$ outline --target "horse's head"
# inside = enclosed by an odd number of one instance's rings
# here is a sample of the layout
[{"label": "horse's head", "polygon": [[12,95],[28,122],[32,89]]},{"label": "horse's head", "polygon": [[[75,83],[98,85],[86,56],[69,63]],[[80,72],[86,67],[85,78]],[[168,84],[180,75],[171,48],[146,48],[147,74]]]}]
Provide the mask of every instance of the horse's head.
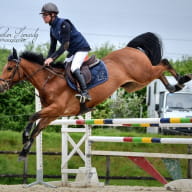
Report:
[{"label": "horse's head", "polygon": [[17,52],[15,48],[13,48],[13,52],[8,56],[8,61],[6,65],[4,66],[1,77],[0,78],[0,92],[3,92],[7,90],[13,85],[19,81],[20,81],[22,77],[21,73],[22,74],[21,70],[19,68],[20,59],[18,57]]}]

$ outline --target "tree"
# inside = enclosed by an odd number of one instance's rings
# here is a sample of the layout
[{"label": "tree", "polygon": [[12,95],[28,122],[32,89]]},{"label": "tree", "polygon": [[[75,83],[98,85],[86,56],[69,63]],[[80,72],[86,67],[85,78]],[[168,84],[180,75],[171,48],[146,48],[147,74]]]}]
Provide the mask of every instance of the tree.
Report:
[{"label": "tree", "polygon": [[35,105],[34,100],[35,96],[34,89],[28,82],[24,82],[14,86],[13,88],[6,92],[0,94],[0,102],[1,100],[0,107],[0,117],[1,119],[0,130],[10,130],[19,131],[23,130],[30,115],[35,112]]}]

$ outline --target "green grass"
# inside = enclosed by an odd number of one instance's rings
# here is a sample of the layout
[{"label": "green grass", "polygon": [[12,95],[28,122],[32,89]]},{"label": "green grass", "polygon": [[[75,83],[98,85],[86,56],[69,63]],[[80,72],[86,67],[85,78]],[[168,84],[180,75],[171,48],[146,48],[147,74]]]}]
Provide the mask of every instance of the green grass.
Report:
[{"label": "green grass", "polygon": [[[123,151],[140,152],[179,153],[187,153],[187,145],[156,144],[132,143],[92,143],[92,149],[97,150]],[[125,157],[110,157],[111,166],[110,175],[113,176],[141,176],[148,177],[149,175],[145,172],[136,166],[132,161]],[[20,151],[22,147],[22,133],[15,132],[11,131],[0,131],[0,151]],[[23,162],[18,162],[18,155],[6,155],[0,154],[0,174],[23,174]],[[43,132],[43,151],[56,152],[61,152],[61,134],[53,132]],[[122,131],[112,128],[105,129],[93,129],[92,135],[111,136],[119,136],[142,137],[142,136],[149,137],[147,136],[156,137],[179,137],[177,136],[167,136],[136,133],[137,132],[130,132]],[[61,156],[52,156],[44,155],[43,159],[44,167],[44,175],[61,175]],[[162,184],[157,181],[149,180],[110,180],[110,184],[121,185],[131,185],[154,186],[162,186]],[[105,176],[106,168],[106,158],[101,156],[92,156],[92,166],[96,167],[98,175]],[[157,158],[147,158],[161,174],[165,177],[170,177],[170,176],[162,160]],[[28,155],[28,174],[36,174],[36,157],[33,155]],[[83,162],[78,156],[74,156],[69,162],[69,168],[76,168],[84,166]],[[0,178],[0,184],[19,184],[23,182],[22,178]],[[187,176],[187,172],[188,160],[181,160],[181,165],[183,177],[186,178]],[[77,142],[81,138],[82,134],[80,133],[74,133],[70,135]],[[28,179],[28,183],[34,182],[36,179]],[[31,150],[31,151],[35,151],[35,142]],[[84,145],[80,148],[84,151]],[[71,146],[69,146],[69,150],[72,150]],[[46,182],[48,179],[44,179]],[[50,180],[55,180],[53,179],[49,179]]]}]

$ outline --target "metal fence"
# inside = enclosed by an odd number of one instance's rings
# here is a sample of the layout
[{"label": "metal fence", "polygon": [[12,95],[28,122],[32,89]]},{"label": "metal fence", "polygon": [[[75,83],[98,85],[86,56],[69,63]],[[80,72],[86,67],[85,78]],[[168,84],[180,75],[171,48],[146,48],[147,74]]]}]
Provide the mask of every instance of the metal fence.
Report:
[{"label": "metal fence", "polygon": [[[110,156],[106,156],[106,168],[105,175],[103,176],[99,176],[98,175],[99,179],[105,180],[105,184],[108,185],[110,184],[110,180],[156,180],[152,177],[134,176],[111,176],[110,173]],[[36,178],[36,175],[28,174],[28,163],[27,158],[24,162],[23,160],[23,173],[21,174],[4,174],[0,173],[0,178],[23,178],[23,184],[27,184],[28,177],[29,178]],[[0,155],[7,155],[11,154],[13,155],[17,155],[21,152],[15,151],[0,151]],[[43,175],[44,178],[59,179],[61,179],[61,175]],[[43,155],[57,155],[61,156],[61,152],[43,152]],[[69,175],[69,179],[75,179],[75,175]],[[36,155],[36,152],[29,152],[29,155]],[[171,181],[172,179],[173,178],[167,177],[166,178],[166,179]],[[77,155],[76,153],[75,155]]]}]

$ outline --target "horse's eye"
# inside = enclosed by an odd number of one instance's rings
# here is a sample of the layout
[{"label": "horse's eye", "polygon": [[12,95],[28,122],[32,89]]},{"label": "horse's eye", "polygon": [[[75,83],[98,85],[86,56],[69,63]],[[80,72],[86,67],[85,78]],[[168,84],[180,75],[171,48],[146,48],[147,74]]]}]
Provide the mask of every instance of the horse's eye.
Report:
[{"label": "horse's eye", "polygon": [[12,69],[12,67],[8,67],[7,70],[7,71],[11,71]]}]

